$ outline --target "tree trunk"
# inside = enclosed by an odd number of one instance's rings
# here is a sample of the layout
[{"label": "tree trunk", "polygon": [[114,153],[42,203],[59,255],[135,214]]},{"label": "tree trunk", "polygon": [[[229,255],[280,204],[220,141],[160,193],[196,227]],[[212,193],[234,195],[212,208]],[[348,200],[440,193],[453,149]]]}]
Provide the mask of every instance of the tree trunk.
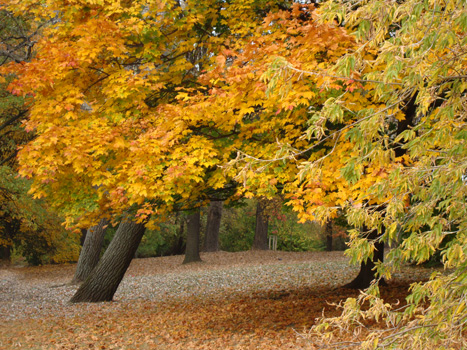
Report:
[{"label": "tree trunk", "polygon": [[[363,289],[368,288],[371,283],[375,278],[375,271],[372,270],[375,266],[375,262],[380,261],[382,262],[384,257],[384,243],[378,241],[375,246],[376,251],[374,252],[373,261],[362,262],[360,271],[356,278],[351,282],[343,287],[358,289]],[[403,109],[406,118],[398,121],[396,136],[400,135],[403,132],[411,128],[415,125],[415,121],[417,106],[416,102],[418,93],[412,96]],[[394,148],[395,157],[401,157],[406,154],[407,149],[403,147],[404,142]],[[375,239],[379,237],[378,232],[375,230],[369,234],[368,239]],[[383,278],[379,283],[381,285],[387,285]],[[383,210],[382,206],[379,210]],[[441,104],[441,101],[437,102]]]},{"label": "tree trunk", "polygon": [[326,251],[332,251],[333,249],[333,237],[332,224],[332,220],[328,220],[325,227],[326,243]]},{"label": "tree trunk", "polygon": [[[371,283],[375,278],[375,271],[373,270],[375,266],[375,262],[380,261],[382,262],[384,258],[384,243],[378,241],[375,245],[375,252],[372,261],[362,262],[360,271],[355,279],[344,287],[356,289],[364,289],[369,287]],[[407,103],[404,109],[405,119],[398,121],[396,136],[407,130],[415,125],[415,121],[417,105],[416,103],[417,97],[416,93]],[[402,157],[407,151],[402,144],[394,148],[395,157]],[[379,237],[378,232],[375,230],[369,234],[368,239],[375,239]],[[383,278],[379,283],[381,285],[387,285]],[[384,209],[381,206],[380,210]]]},{"label": "tree trunk", "polygon": [[266,200],[258,200],[257,206],[256,217],[256,224],[254,240],[252,248],[254,250],[269,250],[268,243],[268,217],[265,212]]},{"label": "tree trunk", "polygon": [[185,218],[180,213],[176,213],[177,217],[176,222],[177,223],[179,224],[179,228],[177,234],[177,241],[170,251],[170,255],[183,255],[186,249],[186,241],[184,236],[185,234]]},{"label": "tree trunk", "polygon": [[213,201],[210,205],[208,214],[204,246],[204,250],[207,252],[215,252],[219,251],[219,231],[221,222],[223,205],[223,201]]},{"label": "tree trunk", "polygon": [[132,260],[145,231],[144,223],[139,224],[129,221],[122,221],[119,226],[109,246],[98,264],[88,277],[80,287],[70,301],[73,303],[84,302],[94,302],[111,301],[124,275]]},{"label": "tree trunk", "polygon": [[193,262],[197,262],[201,261],[199,250],[200,234],[200,211],[198,207],[195,212],[189,215],[187,219],[187,235],[185,257],[183,263],[184,264]]},{"label": "tree trunk", "polygon": [[98,225],[93,226],[88,229],[85,235],[85,239],[80,254],[75,273],[72,283],[80,283],[84,281],[89,275],[93,269],[97,264],[99,260],[106,229],[108,222],[106,219],[101,219]]},{"label": "tree trunk", "polygon": [[[365,289],[369,287],[372,281],[376,278],[376,274],[374,269],[376,265],[374,264],[379,261],[383,263],[384,257],[384,242],[375,242],[375,251],[372,260],[368,259],[366,262],[362,262],[360,271],[356,278],[348,284],[344,286],[345,288],[358,289]],[[376,229],[370,232],[367,238],[369,240],[374,240],[380,237]],[[379,285],[387,285],[383,278],[379,281]]]},{"label": "tree trunk", "polygon": [[86,239],[87,230],[85,229],[81,229],[81,233],[80,242],[81,247],[83,247],[84,243]]},{"label": "tree trunk", "polygon": [[9,245],[5,245],[7,246],[0,246],[0,265],[6,266],[10,265],[11,261],[11,246]]}]

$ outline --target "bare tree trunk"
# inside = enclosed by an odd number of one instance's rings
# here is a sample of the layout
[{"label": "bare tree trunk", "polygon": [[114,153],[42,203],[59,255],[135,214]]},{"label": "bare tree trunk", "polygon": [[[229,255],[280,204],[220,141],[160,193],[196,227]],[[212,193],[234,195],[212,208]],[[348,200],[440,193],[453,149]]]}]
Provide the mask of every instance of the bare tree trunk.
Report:
[{"label": "bare tree trunk", "polygon": [[85,229],[81,229],[81,233],[80,242],[81,247],[83,246],[86,238],[87,230]]},{"label": "bare tree trunk", "polygon": [[95,268],[77,291],[70,301],[73,303],[84,302],[94,302],[111,301],[124,275],[132,260],[145,231],[144,223],[136,223],[126,220],[121,222],[109,246],[106,250],[103,256]]},{"label": "bare tree trunk", "polygon": [[326,251],[332,251],[333,249],[333,236],[332,225],[332,221],[333,220],[329,219],[325,226],[326,244]]},{"label": "bare tree trunk", "polygon": [[184,264],[188,263],[201,261],[199,250],[200,236],[200,211],[198,207],[195,212],[189,215],[187,219],[187,235],[185,257],[183,263]]},{"label": "bare tree trunk", "polygon": [[[375,251],[372,260],[368,259],[366,262],[362,261],[361,266],[359,273],[354,280],[344,286],[345,288],[360,289],[365,289],[369,287],[372,281],[376,278],[376,274],[374,269],[376,265],[374,264],[379,261],[383,263],[384,257],[384,242],[375,242]],[[376,229],[370,232],[367,238],[369,240],[374,240],[380,237]],[[379,281],[379,285],[386,285],[386,283],[383,279]]]},{"label": "bare tree trunk", "polygon": [[108,221],[105,219],[101,219],[98,225],[93,226],[88,229],[86,233],[85,238],[82,249],[80,254],[75,273],[72,283],[81,283],[88,277],[92,270],[97,264],[100,258],[100,255]]},{"label": "bare tree trunk", "polygon": [[170,255],[179,255],[184,254],[184,253],[186,249],[185,230],[186,220],[183,216],[183,214],[179,212],[177,212],[176,217],[176,223],[180,225],[179,226],[177,233],[177,241],[170,252]]},{"label": "bare tree trunk", "polygon": [[209,211],[207,221],[206,232],[205,236],[204,249],[207,252],[215,252],[219,251],[219,231],[221,222],[223,205],[223,201],[214,201],[210,203]]},{"label": "bare tree trunk", "polygon": [[269,250],[268,243],[268,217],[265,212],[265,208],[267,201],[265,200],[258,200],[257,206],[256,217],[256,224],[254,240],[252,248],[254,250]]},{"label": "bare tree trunk", "polygon": [[11,247],[10,245],[6,245],[4,246],[0,246],[0,266],[6,266],[10,265],[11,261]]}]

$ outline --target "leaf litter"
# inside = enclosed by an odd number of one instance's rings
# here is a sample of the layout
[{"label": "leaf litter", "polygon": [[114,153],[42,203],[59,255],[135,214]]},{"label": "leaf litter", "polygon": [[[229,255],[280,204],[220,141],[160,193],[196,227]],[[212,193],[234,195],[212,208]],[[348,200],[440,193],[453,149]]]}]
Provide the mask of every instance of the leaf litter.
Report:
[{"label": "leaf litter", "polygon": [[[358,291],[339,288],[357,275],[358,267],[350,266],[342,252],[291,252],[250,251],[234,253],[222,252],[200,254],[204,262],[182,265],[183,256],[134,259],[116,293],[113,302],[73,304],[67,303],[78,287],[70,284],[76,265],[51,265],[39,267],[11,267],[0,270],[0,349],[313,349],[312,344],[302,336],[324,312],[329,317],[339,313],[330,303],[336,303],[348,297],[357,295]],[[390,303],[404,300],[409,283],[428,278],[433,269],[406,266],[382,292]]]}]

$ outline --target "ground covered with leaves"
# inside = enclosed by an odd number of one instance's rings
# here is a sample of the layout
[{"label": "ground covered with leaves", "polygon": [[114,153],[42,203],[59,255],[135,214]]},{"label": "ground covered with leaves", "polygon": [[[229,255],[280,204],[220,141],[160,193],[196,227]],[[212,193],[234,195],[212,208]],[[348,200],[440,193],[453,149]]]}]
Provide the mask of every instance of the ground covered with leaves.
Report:
[{"label": "ground covered with leaves", "polygon": [[[336,307],[329,305],[351,296],[356,296],[358,292],[340,288],[357,274],[359,268],[350,266],[341,252],[309,252],[303,253],[250,251],[235,253],[220,252],[202,254],[203,263],[182,265],[183,256],[137,259],[133,261],[112,302],[106,303],[72,305],[67,303],[78,286],[68,284],[73,276],[75,265],[53,265],[38,267],[13,267],[0,269],[0,349],[261,349],[314,349],[313,339],[308,336],[308,331],[324,310],[327,316],[337,315]],[[427,278],[433,270],[407,266],[383,291],[383,296],[392,303],[404,299],[410,281]]]}]

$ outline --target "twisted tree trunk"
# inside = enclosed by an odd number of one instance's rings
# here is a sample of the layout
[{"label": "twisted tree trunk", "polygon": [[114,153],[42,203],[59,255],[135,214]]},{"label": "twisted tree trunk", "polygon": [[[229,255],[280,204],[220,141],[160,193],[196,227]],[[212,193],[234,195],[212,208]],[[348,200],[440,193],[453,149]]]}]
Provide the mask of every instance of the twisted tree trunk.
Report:
[{"label": "twisted tree trunk", "polygon": [[85,238],[82,249],[80,254],[75,273],[72,283],[80,283],[84,281],[89,275],[98,262],[99,261],[107,225],[108,225],[108,221],[105,219],[101,219],[98,225],[93,226],[88,229],[86,233]]},{"label": "twisted tree trunk", "polygon": [[126,220],[121,222],[109,246],[106,250],[103,256],[95,268],[77,291],[70,301],[73,303],[84,302],[94,302],[111,301],[124,275],[132,260],[145,231],[144,223],[136,223]]}]

